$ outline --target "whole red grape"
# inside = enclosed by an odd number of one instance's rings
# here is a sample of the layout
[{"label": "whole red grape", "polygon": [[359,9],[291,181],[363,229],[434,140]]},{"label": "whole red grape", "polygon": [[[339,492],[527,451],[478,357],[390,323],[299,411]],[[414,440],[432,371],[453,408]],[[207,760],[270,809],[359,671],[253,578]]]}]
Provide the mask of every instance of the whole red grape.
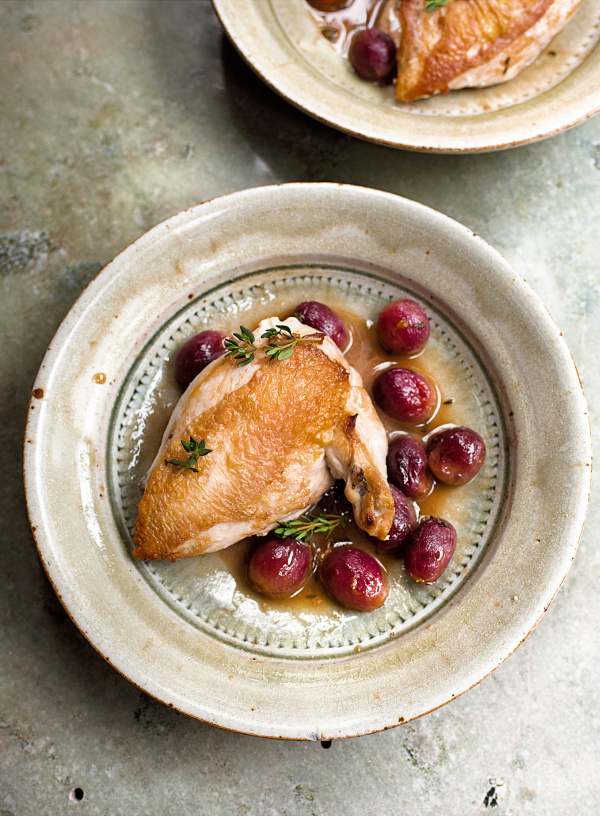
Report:
[{"label": "whole red grape", "polygon": [[292,538],[282,538],[275,536],[269,536],[266,540],[262,541],[251,554],[247,570],[248,581],[255,590],[276,599],[288,598],[297,593],[306,583],[312,571],[312,553],[310,547]]},{"label": "whole red grape", "polygon": [[360,31],[353,37],[348,55],[351,65],[360,77],[377,83],[386,83],[392,80],[396,64],[396,46],[390,35],[378,28],[368,28]]},{"label": "whole red grape", "polygon": [[430,336],[430,325],[428,317],[421,306],[413,300],[407,299],[401,299],[393,302],[384,307],[379,314],[377,325],[379,337],[382,344],[391,353],[411,355],[421,352],[424,348]]},{"label": "whole red grape", "polygon": [[317,301],[308,301],[300,304],[294,309],[293,315],[301,322],[329,336],[342,351],[348,345],[348,332],[342,320],[331,308],[324,304]]},{"label": "whole red grape", "polygon": [[415,498],[421,498],[429,494],[433,486],[433,478],[427,466],[427,455],[423,444],[408,433],[393,437],[389,445],[387,459],[388,476],[391,482],[408,497]]},{"label": "whole red grape", "polygon": [[405,423],[418,425],[424,423],[431,418],[437,408],[437,394],[433,385],[422,375],[412,370],[400,368],[388,369],[378,376],[373,385],[373,395],[378,405],[393,418]]},{"label": "whole red grape", "polygon": [[480,435],[471,429],[460,426],[447,428],[433,434],[427,444],[427,454],[429,467],[436,477],[445,484],[456,486],[463,485],[471,481],[477,474],[485,461],[486,453],[485,445]]},{"label": "whole red grape", "polygon": [[380,607],[385,603],[389,590],[383,569],[377,560],[367,553],[349,544],[332,549],[322,561],[319,572],[319,576],[327,593],[336,601],[346,608],[362,611],[369,611]]},{"label": "whole red grape", "polygon": [[439,579],[447,567],[455,551],[457,539],[456,531],[450,523],[440,518],[430,518],[423,521],[407,545],[404,556],[407,573],[414,581],[424,584],[433,584]]},{"label": "whole red grape", "polygon": [[382,550],[391,554],[398,555],[402,553],[405,544],[413,531],[417,525],[417,520],[415,508],[412,501],[394,485],[390,484],[390,490],[394,502],[395,514],[389,534],[385,540],[377,542],[377,547]]},{"label": "whole red grape", "polygon": [[180,350],[176,359],[176,375],[179,384],[184,390],[206,366],[225,353],[223,342],[227,336],[219,331],[206,330],[192,337]]}]

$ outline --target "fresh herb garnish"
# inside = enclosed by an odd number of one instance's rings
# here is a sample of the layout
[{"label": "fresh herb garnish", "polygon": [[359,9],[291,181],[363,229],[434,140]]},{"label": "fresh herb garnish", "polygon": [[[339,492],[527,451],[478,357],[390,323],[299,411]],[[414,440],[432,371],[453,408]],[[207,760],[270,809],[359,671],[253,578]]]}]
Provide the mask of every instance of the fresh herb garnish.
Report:
[{"label": "fresh herb garnish", "polygon": [[176,459],[164,460],[166,465],[170,464],[178,468],[176,475],[186,469],[196,473],[200,472],[195,466],[198,462],[199,458],[213,452],[207,448],[204,438],[199,442],[191,436],[189,443],[181,439],[181,443],[186,452],[190,454],[187,461]]},{"label": "fresh herb garnish", "polygon": [[233,357],[238,361],[237,366],[243,366],[247,365],[253,361],[257,349],[255,345],[255,336],[250,330],[243,326],[240,326],[240,333],[233,333],[234,340],[227,338],[223,341],[227,350],[225,357]]},{"label": "fresh herb garnish", "polygon": [[316,533],[323,533],[330,535],[336,527],[340,525],[345,526],[346,519],[338,515],[332,514],[318,514],[313,516],[307,515],[302,515],[298,519],[287,522],[279,522],[274,531],[277,536],[294,538],[299,541],[309,541]]},{"label": "fresh herb garnish", "polygon": [[[290,328],[283,324],[277,324],[276,328],[271,328],[264,332],[260,337],[268,340],[267,347],[265,351],[266,356],[272,359],[285,360],[291,356],[296,345],[300,342],[322,342],[324,335],[320,333],[302,336],[294,336]],[[238,361],[237,366],[244,366],[254,361],[257,350],[255,343],[255,336],[247,327],[241,326],[239,333],[233,333],[234,340],[226,337],[224,344],[227,350],[224,357],[232,357]]]},{"label": "fresh herb garnish", "polygon": [[425,7],[427,12],[432,12],[438,9],[447,5],[450,0],[425,0]]},{"label": "fresh herb garnish", "polygon": [[291,330],[287,325],[277,324],[276,328],[269,328],[261,337],[269,340],[265,354],[272,359],[285,360],[291,356],[296,346],[299,342],[321,342],[324,336],[321,332],[313,335],[298,336],[294,336]]}]

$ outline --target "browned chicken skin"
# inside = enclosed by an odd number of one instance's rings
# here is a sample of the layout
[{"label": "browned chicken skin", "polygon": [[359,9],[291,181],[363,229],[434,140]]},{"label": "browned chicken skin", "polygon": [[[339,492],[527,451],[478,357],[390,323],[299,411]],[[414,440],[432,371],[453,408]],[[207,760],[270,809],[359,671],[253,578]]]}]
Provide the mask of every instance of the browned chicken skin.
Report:
[{"label": "browned chicken skin", "polygon": [[398,71],[396,99],[406,102],[464,87],[483,87],[508,80],[537,56],[580,4],[581,0],[452,0],[445,6],[431,12],[427,12],[425,0],[403,0],[397,8],[402,30],[400,45],[397,53]]},{"label": "browned chicken skin", "polygon": [[[385,539],[395,514],[384,463],[387,443],[384,429],[359,378],[330,339],[323,336],[316,342],[298,343],[291,358],[273,362],[259,349],[252,364],[240,368],[232,358],[220,358],[204,370],[189,387],[175,411],[150,474],[140,505],[134,538],[136,559],[174,559],[220,549],[251,534],[264,534],[276,526],[277,521],[294,518],[309,509],[333,483],[334,478],[346,478],[346,494],[353,505],[358,525],[372,535]],[[164,460],[187,458],[180,442],[189,438],[204,439],[212,452],[198,460],[196,473],[165,464]],[[292,318],[286,322],[298,336],[315,332]],[[275,317],[260,324],[256,336],[279,321]]]}]

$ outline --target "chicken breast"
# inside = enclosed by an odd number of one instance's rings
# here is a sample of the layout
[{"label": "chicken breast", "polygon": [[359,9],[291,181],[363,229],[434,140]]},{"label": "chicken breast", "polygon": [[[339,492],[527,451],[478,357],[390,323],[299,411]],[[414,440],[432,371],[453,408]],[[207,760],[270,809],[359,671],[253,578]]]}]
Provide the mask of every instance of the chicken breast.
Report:
[{"label": "chicken breast", "polygon": [[[332,340],[290,317],[285,323],[296,336],[315,335],[315,341],[298,343],[288,360],[271,360],[264,352],[268,341],[257,339],[268,329],[282,322],[276,316],[262,322],[255,331],[257,351],[253,362],[240,367],[232,357],[216,359],[193,381],[176,407],[150,472],[139,509],[134,538],[136,559],[177,559],[222,549],[247,536],[266,534],[280,521],[293,519],[310,509],[338,478],[346,480],[346,495],[353,506],[356,521],[365,532],[384,540],[394,518],[394,507],[386,476],[387,435],[357,372],[347,362]],[[187,459],[181,441],[204,440],[211,453],[198,459],[195,472],[178,469],[164,460]]]},{"label": "chicken breast", "polygon": [[484,87],[509,80],[533,60],[564,25],[580,4],[582,0],[451,0],[444,6],[430,12],[426,11],[426,0],[402,0],[397,9],[402,33],[397,55],[398,71],[396,98],[401,101],[409,101],[465,87]]}]

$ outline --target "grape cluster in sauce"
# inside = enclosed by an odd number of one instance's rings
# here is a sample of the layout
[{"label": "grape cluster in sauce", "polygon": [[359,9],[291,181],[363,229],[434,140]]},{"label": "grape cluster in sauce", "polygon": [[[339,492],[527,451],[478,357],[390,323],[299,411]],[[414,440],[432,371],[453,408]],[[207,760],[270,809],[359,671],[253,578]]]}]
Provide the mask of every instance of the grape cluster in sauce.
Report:
[{"label": "grape cluster in sauce", "polygon": [[[371,538],[355,525],[351,508],[343,493],[343,483],[337,483],[321,500],[316,511],[341,516],[344,525],[331,537],[319,533],[306,542],[270,534],[245,546],[245,570],[232,558],[229,564],[238,582],[245,579],[253,591],[275,600],[294,599],[302,595],[319,603],[319,590],[346,608],[367,612],[384,605],[389,591],[384,562],[389,559],[403,559],[407,575],[418,584],[433,584],[443,575],[455,551],[458,536],[450,521],[423,512],[436,484],[456,487],[474,480],[485,460],[485,443],[474,430],[462,426],[442,425],[429,431],[427,423],[438,413],[442,399],[434,380],[418,366],[418,358],[428,342],[430,331],[429,319],[421,306],[408,298],[389,303],[380,313],[376,325],[369,329],[349,313],[342,317],[325,304],[313,300],[300,303],[291,313],[302,322],[330,336],[362,376],[389,431],[392,419],[387,464],[389,483],[396,513],[386,541]],[[182,388],[225,351],[222,332],[206,331],[192,338],[181,348],[176,363],[177,376]],[[378,557],[367,552],[366,548],[375,549]]]}]

